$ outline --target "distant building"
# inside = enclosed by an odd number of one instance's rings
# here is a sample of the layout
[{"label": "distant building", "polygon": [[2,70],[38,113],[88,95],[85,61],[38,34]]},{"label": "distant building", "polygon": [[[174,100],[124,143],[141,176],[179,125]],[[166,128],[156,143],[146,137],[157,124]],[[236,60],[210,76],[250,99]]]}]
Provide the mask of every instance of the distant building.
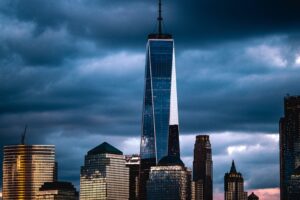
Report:
[{"label": "distant building", "polygon": [[35,200],[78,200],[78,193],[72,183],[66,182],[47,182],[43,184],[37,193]]},{"label": "distant building", "polygon": [[232,165],[229,173],[226,173],[224,177],[224,182],[225,196],[225,200],[247,200],[247,192],[244,191],[244,181],[243,177],[241,173],[237,172],[234,161],[232,161]]},{"label": "distant building", "polygon": [[22,144],[20,145],[15,145],[5,146],[3,153],[4,154],[3,161],[3,199],[8,200],[14,200],[19,199],[26,200],[30,200],[34,199],[39,189],[44,182],[51,182],[56,181],[56,175],[55,150],[55,145],[28,145]]},{"label": "distant building", "polygon": [[85,157],[84,166],[81,167],[80,184],[80,200],[84,200],[99,199],[103,200],[118,199],[124,199],[124,200],[129,198],[129,170],[125,163],[125,157],[122,152],[109,144],[105,142],[100,145],[89,151]]},{"label": "distant building", "polygon": [[280,120],[279,126],[280,138],[280,186],[281,200],[285,200],[289,199],[288,187],[291,177],[294,172],[294,170],[300,166],[300,96],[289,96],[289,95],[284,98],[284,116]]},{"label": "distant building", "polygon": [[178,156],[166,156],[160,160],[157,166],[151,167],[148,183],[147,181],[147,200],[191,200],[191,171],[186,168],[183,163]]},{"label": "distant building", "polygon": [[131,156],[127,156],[125,157],[126,161],[126,165],[129,169],[129,199],[132,200],[137,200],[138,198],[139,180],[139,173],[140,163],[140,159],[139,155],[133,155]]},{"label": "distant building", "polygon": [[193,192],[195,196],[194,197],[195,200],[212,200],[213,198],[213,186],[212,182],[213,174],[212,176],[213,168],[212,153],[210,141],[208,135],[197,135],[194,150],[193,172],[193,178],[194,190]]},{"label": "distant building", "polygon": [[248,200],[259,200],[259,197],[257,196],[252,192],[248,197]]}]

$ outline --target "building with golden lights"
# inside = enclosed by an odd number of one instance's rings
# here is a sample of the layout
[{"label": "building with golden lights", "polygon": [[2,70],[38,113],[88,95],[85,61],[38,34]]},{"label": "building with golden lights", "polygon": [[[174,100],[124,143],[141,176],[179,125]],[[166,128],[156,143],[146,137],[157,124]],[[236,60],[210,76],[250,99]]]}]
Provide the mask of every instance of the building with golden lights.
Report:
[{"label": "building with golden lights", "polygon": [[8,200],[30,200],[34,199],[37,192],[44,182],[52,182],[56,180],[55,145],[26,145],[22,144],[20,145],[15,145],[5,146],[3,152],[3,199]]},{"label": "building with golden lights", "polygon": [[37,193],[35,200],[78,200],[78,193],[72,183],[68,182],[47,182],[43,184]]},{"label": "building with golden lights", "polygon": [[120,199],[124,200],[129,199],[129,169],[126,165],[125,157],[122,152],[109,144],[105,142],[100,145],[89,151],[85,157],[84,166],[81,167],[80,182],[80,200],[94,200],[98,199],[105,200],[116,200]]}]

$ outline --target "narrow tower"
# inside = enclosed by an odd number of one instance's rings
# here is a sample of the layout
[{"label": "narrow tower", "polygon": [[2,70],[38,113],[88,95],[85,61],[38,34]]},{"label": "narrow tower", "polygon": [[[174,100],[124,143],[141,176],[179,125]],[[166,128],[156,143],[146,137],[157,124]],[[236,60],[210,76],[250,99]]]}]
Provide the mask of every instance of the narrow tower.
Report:
[{"label": "narrow tower", "polygon": [[212,153],[210,141],[208,135],[197,135],[194,150],[193,172],[194,191],[193,191],[195,195],[195,200],[212,200],[213,198],[213,189],[212,180],[213,176],[212,174],[213,170]]},{"label": "narrow tower", "polygon": [[[281,200],[291,199],[292,192],[291,191],[291,183],[293,186],[295,189],[295,180],[292,180],[292,177],[296,169],[300,167],[300,96],[289,96],[289,95],[284,98],[284,117],[281,118],[279,123],[280,143],[280,190]],[[300,178],[298,181],[298,190],[300,190]]]},{"label": "narrow tower", "polygon": [[172,35],[163,33],[162,26],[163,17],[162,16],[162,2],[159,0],[158,5],[158,29],[157,33],[149,34],[146,49],[145,80],[142,121],[142,128],[140,148],[141,163],[140,168],[140,182],[139,195],[140,199],[146,199],[146,183],[149,177],[149,172],[150,168],[158,163],[160,159],[169,154],[178,155],[179,157],[179,139],[178,116],[177,94],[175,60],[175,53],[174,42]]}]

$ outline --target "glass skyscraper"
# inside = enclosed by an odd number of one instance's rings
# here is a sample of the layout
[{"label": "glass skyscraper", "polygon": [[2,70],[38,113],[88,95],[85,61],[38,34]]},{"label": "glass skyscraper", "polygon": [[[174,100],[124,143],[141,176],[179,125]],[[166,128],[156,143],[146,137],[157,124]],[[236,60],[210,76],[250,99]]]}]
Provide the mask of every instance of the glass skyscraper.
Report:
[{"label": "glass skyscraper", "polygon": [[[169,154],[179,154],[178,112],[176,79],[175,56],[175,52],[174,41],[171,35],[162,33],[161,1],[159,2],[158,33],[148,35],[148,40],[146,48],[145,83],[142,120],[142,129],[140,149],[141,162],[140,169],[140,186],[139,195],[140,199],[146,199],[146,181],[148,180],[149,176],[150,167],[156,165],[160,159]],[[173,147],[169,149],[169,137],[173,138],[172,142]]]},{"label": "glass skyscraper", "polygon": [[56,180],[55,148],[54,145],[23,145],[15,145],[5,146],[3,151],[4,155],[3,166],[3,199],[8,200],[31,200],[35,198],[37,192],[44,182],[52,182]]}]

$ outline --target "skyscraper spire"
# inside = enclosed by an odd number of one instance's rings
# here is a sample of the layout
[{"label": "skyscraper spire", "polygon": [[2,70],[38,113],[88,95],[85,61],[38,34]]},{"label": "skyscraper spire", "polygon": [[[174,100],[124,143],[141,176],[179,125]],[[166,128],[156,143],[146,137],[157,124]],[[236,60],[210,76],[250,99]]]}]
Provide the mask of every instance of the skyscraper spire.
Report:
[{"label": "skyscraper spire", "polygon": [[234,160],[233,159],[232,164],[230,172],[233,173],[237,173]]},{"label": "skyscraper spire", "polygon": [[24,145],[25,145],[25,138],[27,129],[27,125],[26,125],[23,133],[21,139],[21,144]]},{"label": "skyscraper spire", "polygon": [[158,34],[161,35],[162,33],[162,19],[163,21],[162,14],[162,5],[161,0],[159,0],[159,15],[157,19],[158,21]]}]

